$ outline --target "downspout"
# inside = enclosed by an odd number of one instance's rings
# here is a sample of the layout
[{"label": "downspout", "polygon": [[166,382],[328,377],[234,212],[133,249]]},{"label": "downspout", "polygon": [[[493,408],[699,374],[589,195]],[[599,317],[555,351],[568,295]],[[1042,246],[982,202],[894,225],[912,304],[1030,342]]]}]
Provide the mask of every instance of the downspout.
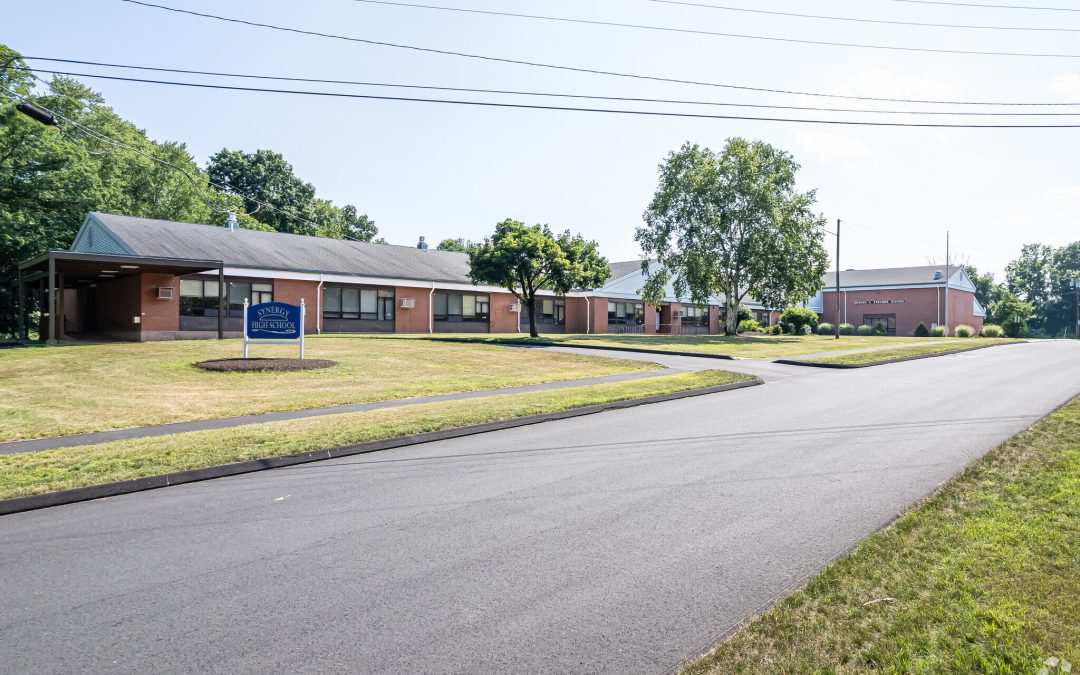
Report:
[{"label": "downspout", "polygon": [[317,289],[317,334],[322,335],[322,294],[324,282],[324,274],[320,273],[319,283]]},{"label": "downspout", "polygon": [[435,282],[436,281],[432,280],[432,286],[431,290],[429,294],[429,334],[433,334],[434,310],[433,301],[433,297],[435,290]]},{"label": "downspout", "polygon": [[843,289],[844,301],[844,323],[848,323],[848,291]]},{"label": "downspout", "polygon": [[590,334],[591,318],[591,304],[587,292],[584,296],[586,303],[587,307],[586,322],[586,334]]}]

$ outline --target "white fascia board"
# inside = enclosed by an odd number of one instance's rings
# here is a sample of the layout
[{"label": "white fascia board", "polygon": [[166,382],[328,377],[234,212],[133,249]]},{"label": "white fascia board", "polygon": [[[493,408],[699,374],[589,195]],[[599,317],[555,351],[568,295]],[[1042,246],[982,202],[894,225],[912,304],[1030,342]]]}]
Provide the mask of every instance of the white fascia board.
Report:
[{"label": "white fascia board", "polygon": [[[278,279],[312,281],[328,284],[388,286],[396,286],[431,290],[433,283],[435,290],[473,291],[483,293],[510,293],[505,287],[425,280],[391,278],[304,272],[232,267],[226,267],[224,271],[225,276],[271,279]],[[581,291],[566,293],[566,297],[591,297],[596,294]],[[542,290],[537,292],[537,297],[559,297],[551,291]]]},{"label": "white fascia board", "polygon": [[[922,283],[918,284],[901,284],[869,286],[841,286],[839,291],[844,292],[864,291],[887,290],[896,290],[930,288],[944,288],[944,283]],[[967,288],[951,282],[948,286],[952,289],[973,292],[974,288]],[[835,286],[823,288],[823,293],[836,293]]]}]

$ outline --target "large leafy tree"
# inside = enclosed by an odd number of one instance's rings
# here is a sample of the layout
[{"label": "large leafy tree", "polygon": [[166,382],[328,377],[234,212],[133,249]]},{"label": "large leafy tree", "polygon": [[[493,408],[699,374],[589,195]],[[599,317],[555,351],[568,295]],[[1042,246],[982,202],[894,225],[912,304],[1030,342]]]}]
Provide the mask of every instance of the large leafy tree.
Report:
[{"label": "large leafy tree", "polygon": [[464,238],[446,238],[439,242],[436,250],[458,252],[468,252],[469,248],[473,245],[471,241],[469,241]]},{"label": "large leafy tree", "polygon": [[564,294],[575,289],[592,289],[603,285],[611,274],[606,259],[600,255],[595,241],[588,241],[567,231],[555,236],[547,225],[526,226],[523,222],[508,219],[498,223],[494,234],[469,249],[470,276],[475,283],[485,283],[505,287],[529,308],[530,336],[538,337],[536,322],[536,294],[542,290],[550,290],[558,294]]},{"label": "large leafy tree", "polygon": [[980,305],[988,309],[992,303],[1000,299],[1003,293],[1006,292],[1005,286],[997,282],[992,272],[980,273],[974,265],[966,264],[964,267],[966,273],[976,287],[975,296]]},{"label": "large leafy tree", "polygon": [[1033,309],[1031,304],[1020,300],[1017,296],[1007,290],[1003,290],[999,296],[988,307],[988,314],[989,322],[1001,325],[1009,337],[1024,337],[1028,331],[1028,324],[1033,314]]},{"label": "large leafy tree", "polygon": [[1022,247],[1020,258],[1009,263],[1006,269],[1008,289],[1032,307],[1030,325],[1041,335],[1058,336],[1072,333],[1075,319],[1073,304],[1075,296],[1069,280],[1080,276],[1080,241],[1057,248],[1042,244],[1027,244]]},{"label": "large leafy tree", "polygon": [[777,308],[802,302],[820,290],[829,259],[823,244],[824,217],[813,212],[815,192],[798,192],[795,179],[799,167],[790,154],[762,142],[732,138],[719,153],[690,142],[668,155],[659,168],[660,178],[656,192],[644,215],[645,225],[637,230],[636,238],[647,258],[656,262],[644,264],[647,282],[641,292],[650,303],[659,304],[670,282],[679,298],[688,295],[695,304],[707,304],[712,296],[723,295],[726,311],[725,332],[736,333],[739,303],[749,294],[766,306]]}]

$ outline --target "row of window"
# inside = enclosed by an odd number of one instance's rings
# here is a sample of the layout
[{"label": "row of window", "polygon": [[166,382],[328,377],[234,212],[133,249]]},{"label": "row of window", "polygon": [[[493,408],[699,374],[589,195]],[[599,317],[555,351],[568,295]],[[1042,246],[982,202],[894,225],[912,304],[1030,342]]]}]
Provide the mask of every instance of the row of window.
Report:
[{"label": "row of window", "polygon": [[[546,298],[537,300],[538,310],[536,321],[537,324],[549,325],[565,325],[565,300],[562,298]],[[529,323],[529,313],[527,305],[522,304],[521,314],[520,318],[521,326],[527,326]]]},{"label": "row of window", "polygon": [[389,321],[394,320],[394,310],[395,294],[393,289],[375,289],[351,287],[328,287],[324,287],[323,310],[323,318],[340,319],[359,319]]},{"label": "row of window", "polygon": [[434,304],[434,320],[442,321],[488,322],[490,313],[490,304],[489,295],[468,293],[435,291],[433,300]]},{"label": "row of window", "polygon": [[645,314],[644,303],[627,302],[617,301],[608,301],[608,323],[612,325],[643,325],[645,320]]},{"label": "row of window", "polygon": [[695,306],[684,306],[683,309],[684,314],[681,323],[684,326],[700,326],[707,327],[709,323],[709,311],[707,307]]},{"label": "row of window", "polygon": [[[180,279],[180,315],[185,316],[196,316],[217,317],[219,313],[219,282],[215,280],[193,279]],[[225,316],[242,318],[244,300],[248,299],[251,304],[271,302],[273,298],[273,287],[271,283],[263,283],[236,281],[227,281],[226,285],[225,302]]]}]

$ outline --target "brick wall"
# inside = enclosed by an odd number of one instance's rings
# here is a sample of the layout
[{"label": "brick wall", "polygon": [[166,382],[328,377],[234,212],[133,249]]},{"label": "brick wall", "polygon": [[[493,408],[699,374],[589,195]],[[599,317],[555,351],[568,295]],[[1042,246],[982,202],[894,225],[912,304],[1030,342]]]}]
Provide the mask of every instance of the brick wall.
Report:
[{"label": "brick wall", "polygon": [[[429,333],[429,320],[431,315],[430,300],[431,289],[412,287],[399,287],[395,288],[396,301],[395,316],[395,332],[404,333]],[[409,309],[400,308],[402,298],[410,298],[414,300],[415,306]]]},{"label": "brick wall", "polygon": [[657,310],[653,305],[646,303],[644,309],[644,330],[645,334],[656,334],[656,322]]},{"label": "brick wall", "polygon": [[[166,273],[141,273],[140,308],[142,339],[160,339],[164,337],[172,338],[172,333],[179,330],[179,277]],[[171,287],[173,291],[173,299],[159,299],[158,297],[158,287]],[[158,335],[162,333],[169,335]]]},{"label": "brick wall", "polygon": [[674,312],[682,310],[682,303],[670,303],[662,305],[661,310],[661,321],[660,332],[667,334],[679,334],[681,331],[681,318],[674,318]]},{"label": "brick wall", "polygon": [[140,325],[134,323],[133,317],[141,315],[141,275],[135,274],[97,282],[94,291],[94,304],[96,315],[94,322],[94,331],[111,338],[125,340],[139,340],[141,336]]},{"label": "brick wall", "polygon": [[508,292],[503,293],[489,293],[489,330],[493,333],[518,333],[518,313],[510,311],[510,306],[518,302],[517,297]]},{"label": "brick wall", "polygon": [[709,334],[718,334],[723,332],[719,322],[720,312],[719,307],[715,306],[709,306],[708,310],[709,312]]},{"label": "brick wall", "polygon": [[274,301],[300,306],[301,299],[304,299],[306,313],[305,328],[305,333],[314,333],[318,331],[319,309],[320,305],[318,295],[318,281],[275,279],[273,283],[273,297]]},{"label": "brick wall", "polygon": [[[923,288],[891,289],[841,292],[841,304],[839,321],[858,325],[862,323],[864,315],[896,314],[896,334],[901,336],[910,335],[921,321],[928,327],[945,320],[945,298],[944,287]],[[975,317],[973,313],[973,293],[950,288],[950,325],[967,324],[980,329],[983,322],[982,317]],[[836,322],[836,292],[825,292],[823,321]],[[858,304],[885,300],[903,300],[903,303],[879,304]]]}]

